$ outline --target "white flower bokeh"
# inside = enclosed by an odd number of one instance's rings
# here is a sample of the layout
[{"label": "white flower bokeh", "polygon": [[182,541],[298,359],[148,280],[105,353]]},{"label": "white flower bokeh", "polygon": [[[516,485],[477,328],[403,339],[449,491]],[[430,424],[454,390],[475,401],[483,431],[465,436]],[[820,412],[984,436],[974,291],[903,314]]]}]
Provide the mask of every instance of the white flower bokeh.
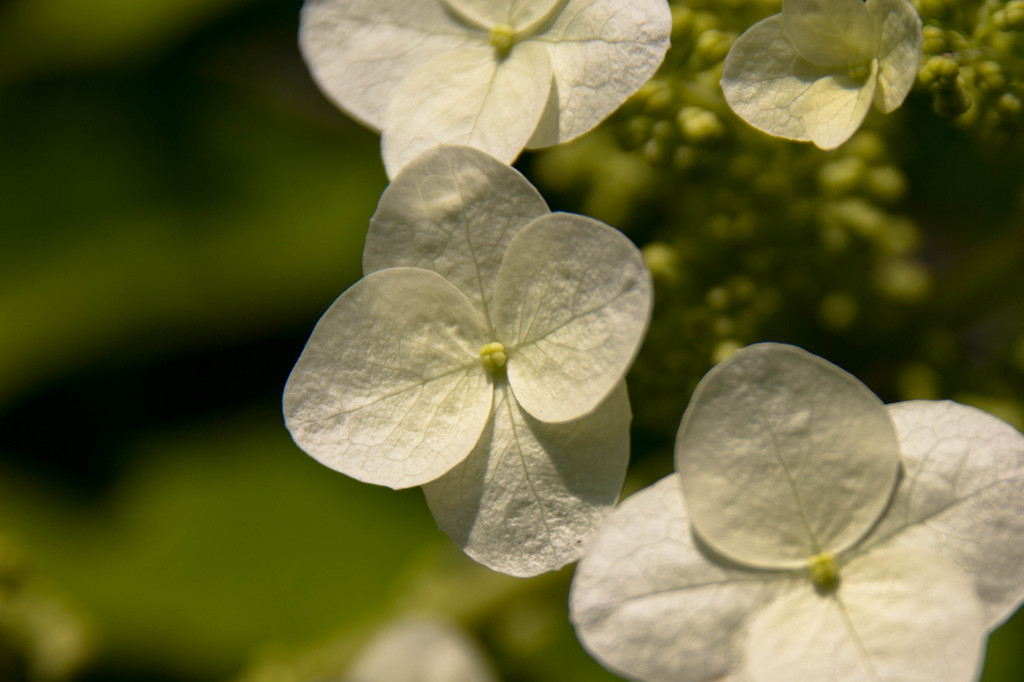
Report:
[{"label": "white flower bokeh", "polygon": [[356,656],[339,682],[499,682],[491,666],[480,646],[459,628],[445,621],[423,615],[404,618],[389,624],[376,634]]}]

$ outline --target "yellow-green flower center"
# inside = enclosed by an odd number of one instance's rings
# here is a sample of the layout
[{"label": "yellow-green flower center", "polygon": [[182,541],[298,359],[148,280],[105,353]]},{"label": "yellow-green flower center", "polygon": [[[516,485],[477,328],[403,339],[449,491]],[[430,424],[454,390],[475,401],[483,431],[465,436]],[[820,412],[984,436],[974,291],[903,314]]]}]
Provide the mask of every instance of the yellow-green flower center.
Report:
[{"label": "yellow-green flower center", "polygon": [[866,81],[870,75],[871,71],[871,60],[865,60],[852,63],[848,66],[848,75],[856,81],[861,82]]},{"label": "yellow-green flower center", "polygon": [[511,26],[504,24],[495,25],[491,30],[489,40],[491,45],[500,53],[503,55],[508,53],[515,43],[515,31]]},{"label": "yellow-green flower center", "polygon": [[499,342],[492,342],[481,347],[480,352],[482,363],[485,368],[492,372],[496,372],[503,369],[507,360],[507,356],[503,344]]},{"label": "yellow-green flower center", "polygon": [[833,592],[839,584],[839,575],[838,568],[834,554],[830,552],[826,551],[813,557],[808,563],[808,567],[812,581],[819,593],[825,594]]}]

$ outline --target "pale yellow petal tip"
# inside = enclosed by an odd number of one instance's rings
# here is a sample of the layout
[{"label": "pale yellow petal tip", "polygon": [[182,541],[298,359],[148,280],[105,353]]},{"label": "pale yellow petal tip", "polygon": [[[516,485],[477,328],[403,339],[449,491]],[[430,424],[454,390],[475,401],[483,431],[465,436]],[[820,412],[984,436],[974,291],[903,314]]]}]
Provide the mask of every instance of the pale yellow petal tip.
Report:
[{"label": "pale yellow petal tip", "polygon": [[486,369],[492,372],[498,372],[504,368],[507,360],[507,356],[504,345],[499,342],[492,342],[481,347],[480,352],[482,363]]},{"label": "pale yellow petal tip", "polygon": [[839,575],[838,566],[834,554],[831,552],[825,551],[813,557],[808,563],[808,569],[816,590],[820,593],[825,594],[834,592],[839,583]]}]

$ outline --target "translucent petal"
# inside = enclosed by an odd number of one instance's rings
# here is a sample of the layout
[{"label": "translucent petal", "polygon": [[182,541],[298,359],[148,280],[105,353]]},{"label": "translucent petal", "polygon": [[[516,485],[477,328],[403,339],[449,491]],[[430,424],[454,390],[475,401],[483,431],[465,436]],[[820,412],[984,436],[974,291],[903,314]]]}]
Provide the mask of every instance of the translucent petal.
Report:
[{"label": "translucent petal", "polygon": [[481,363],[478,348],[487,341],[483,319],[464,295],[434,272],[412,268],[396,268],[367,275],[339,297],[318,322],[284,389],[285,421],[297,445],[324,464],[361,481],[399,488],[421,485],[447,472],[469,454],[480,436],[489,415],[493,391]]},{"label": "translucent petal", "polygon": [[455,285],[489,317],[489,308],[500,263],[510,239],[534,219],[550,212],[538,191],[515,169],[474,148],[445,146],[432,149],[419,156],[404,169],[384,191],[369,227],[363,257],[364,273],[397,266],[410,266],[434,270]]},{"label": "translucent petal", "polygon": [[1016,429],[979,409],[944,401],[911,401],[888,406],[902,441],[904,472],[889,510],[864,544],[865,550],[880,545],[941,552],[972,577],[986,610],[987,625],[994,628],[1015,611],[1024,598],[1024,514],[1024,437]]},{"label": "translucent petal", "polygon": [[576,570],[570,594],[570,616],[582,645],[607,668],[627,678],[652,682],[740,682],[746,678],[737,674],[744,662],[746,638],[745,620],[797,580],[784,575],[735,568],[709,560],[692,535],[677,475],[670,476],[628,498],[618,507],[592,541]]},{"label": "translucent petal", "polygon": [[518,33],[527,35],[550,20],[559,8],[565,4],[565,0],[441,0],[451,11],[471,24],[488,30],[497,25],[510,26]]},{"label": "translucent petal", "polygon": [[314,78],[324,93],[350,115],[377,131],[383,128],[387,107],[394,91],[405,77],[418,66],[441,54],[463,47],[489,45],[487,32],[469,30],[436,2],[409,2],[405,0],[307,0],[302,7],[299,40],[300,46]]},{"label": "translucent petal", "polygon": [[779,344],[759,344],[741,350],[711,370],[700,382],[685,413],[676,439],[676,458],[691,519],[700,536],[724,555],[754,567],[800,567],[821,551],[842,552],[863,537],[882,514],[894,490],[900,466],[899,442],[887,409],[867,387],[831,363],[798,348]]},{"label": "translucent petal", "polygon": [[533,38],[549,46],[555,77],[554,99],[528,145],[532,149],[566,142],[592,129],[605,119],[653,76],[660,65],[668,48],[671,20],[668,4],[663,0],[569,0],[549,28]]},{"label": "translucent petal", "polygon": [[530,576],[557,569],[579,558],[589,538],[612,508],[622,485],[628,461],[630,410],[625,385],[621,384],[594,413],[574,422],[554,424],[540,423],[520,409],[507,386],[496,391],[494,418],[471,455],[448,474],[424,487],[427,501],[440,527],[475,560],[493,569],[516,576]]},{"label": "translucent petal", "polygon": [[844,69],[836,74],[801,57],[786,38],[781,15],[775,15],[756,24],[739,37],[727,55],[723,69],[722,87],[726,100],[735,113],[752,126],[773,136],[800,141],[812,141],[823,149],[835,148],[849,138],[861,124],[871,104],[877,80],[877,63],[872,61],[865,79],[854,79]]},{"label": "translucent petal", "polygon": [[865,6],[875,21],[880,38],[880,44],[878,52],[879,68],[878,86],[874,96],[875,106],[885,113],[889,113],[901,105],[914,83],[917,76],[923,52],[923,31],[920,17],[912,5],[905,0],[867,0]]},{"label": "translucent petal", "polygon": [[507,163],[511,163],[520,153],[533,133],[544,110],[552,85],[551,63],[545,46],[530,42],[516,44],[505,57],[499,57],[493,47],[463,48],[435,57],[413,71],[402,81],[394,92],[386,114],[382,140],[382,153],[389,176],[393,176],[421,152],[440,144],[466,145],[480,149]]},{"label": "translucent petal", "polygon": [[480,649],[465,633],[446,623],[425,618],[414,618],[400,621],[389,625],[376,635],[351,664],[340,682],[496,682],[496,677]]},{"label": "translucent petal", "polygon": [[827,76],[818,80],[802,95],[794,100],[790,108],[791,113],[800,119],[811,141],[821,149],[833,149],[845,142],[858,130],[871,106],[877,82],[878,62],[873,60],[869,65],[870,71],[866,81],[861,82],[846,75]]},{"label": "translucent petal", "polygon": [[549,422],[573,419],[591,411],[615,387],[637,354],[649,323],[653,298],[651,277],[639,250],[620,232],[600,222],[582,216],[558,213],[538,218],[510,242],[495,285],[494,316],[498,339],[507,347],[509,381],[520,405],[535,418]]},{"label": "translucent petal", "polygon": [[783,0],[782,16],[787,38],[799,55],[818,66],[846,68],[853,63],[872,60],[877,55],[878,37],[874,20],[865,7],[864,0]]},{"label": "translucent petal", "polygon": [[987,637],[976,596],[961,571],[941,555],[903,551],[875,551],[841,568],[841,582],[835,595],[819,595],[808,581],[755,615],[750,625],[748,670],[755,682],[777,682],[781,680],[820,680],[830,682],[972,682],[977,679]]}]

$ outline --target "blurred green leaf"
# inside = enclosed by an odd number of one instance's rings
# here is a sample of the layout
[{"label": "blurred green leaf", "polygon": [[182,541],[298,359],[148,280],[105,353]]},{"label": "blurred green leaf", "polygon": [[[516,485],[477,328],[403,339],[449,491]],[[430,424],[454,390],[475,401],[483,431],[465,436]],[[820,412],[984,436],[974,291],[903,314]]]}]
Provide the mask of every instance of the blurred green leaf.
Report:
[{"label": "blurred green leaf", "polygon": [[[122,96],[132,86],[118,83],[93,88],[75,87],[30,92],[0,118],[0,203],[6,226],[0,237],[0,319],[17,321],[0,334],[0,406],[25,388],[124,345],[192,345],[217,337],[247,334],[313,318],[360,275],[360,253],[367,224],[386,181],[380,164],[377,136],[353,125],[331,129],[234,93],[204,92],[168,121],[152,121],[151,105]],[[167,140],[180,127],[188,128],[187,138]]]},{"label": "blurred green leaf", "polygon": [[60,584],[92,615],[105,659],[131,666],[158,666],[184,676],[207,677],[229,675],[259,646],[269,642],[298,642],[362,622],[388,606],[388,594],[409,560],[427,543],[448,542],[436,529],[418,490],[397,492],[357,482],[321,466],[296,448],[279,420],[260,413],[180,432],[151,434],[132,447],[133,466],[104,504],[81,506],[36,481],[0,469],[0,520],[15,524],[39,569]]},{"label": "blurred green leaf", "polygon": [[9,0],[0,10],[0,82],[71,67],[75,69],[103,66],[124,58],[138,58],[158,51],[203,23],[236,6],[253,0],[89,0]]}]

